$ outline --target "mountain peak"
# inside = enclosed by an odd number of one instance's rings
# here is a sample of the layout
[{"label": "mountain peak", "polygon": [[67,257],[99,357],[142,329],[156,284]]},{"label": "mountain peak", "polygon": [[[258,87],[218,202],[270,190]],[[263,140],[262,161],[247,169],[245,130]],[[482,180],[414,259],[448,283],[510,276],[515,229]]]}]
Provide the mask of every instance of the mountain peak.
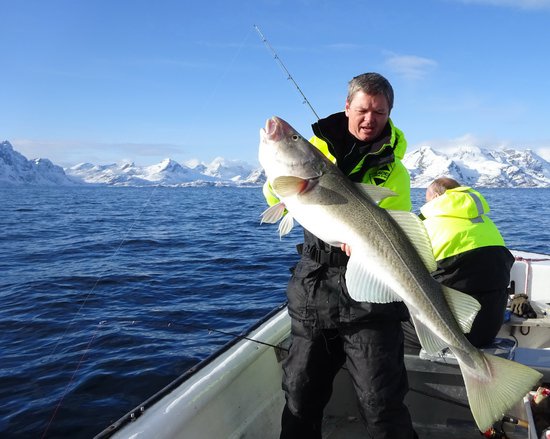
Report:
[{"label": "mountain peak", "polygon": [[411,187],[426,187],[436,178],[443,176],[454,178],[462,184],[470,186],[483,187],[550,187],[550,164],[531,150],[517,150],[513,149],[491,150],[474,146],[463,146],[448,152],[438,152],[429,147],[423,147],[406,155],[403,162],[411,174]]},{"label": "mountain peak", "polygon": [[[80,163],[64,170],[45,158],[29,160],[13,149],[9,141],[2,141],[0,145],[0,185],[18,185],[22,184],[45,185],[75,184],[75,182],[123,186],[142,186],[153,185],[174,186],[219,185],[260,186],[266,181],[265,172],[260,168],[255,168],[243,161],[217,157],[209,163],[192,160],[183,165],[167,157],[159,163],[149,166],[137,166],[133,161],[116,164],[99,165],[88,163]],[[510,148],[498,150],[491,150],[474,146],[464,146],[452,151],[439,151],[429,146],[423,146],[406,154],[403,163],[410,172],[412,187],[427,187],[436,177],[447,176],[454,178],[462,184],[477,187],[550,187],[550,164],[530,149],[518,150]]]},{"label": "mountain peak", "polygon": [[7,141],[0,142],[0,185],[46,185],[50,186],[55,185],[71,185],[75,182],[69,179],[61,167],[53,164],[50,160],[42,158],[29,160],[21,154],[13,149],[13,146]]}]

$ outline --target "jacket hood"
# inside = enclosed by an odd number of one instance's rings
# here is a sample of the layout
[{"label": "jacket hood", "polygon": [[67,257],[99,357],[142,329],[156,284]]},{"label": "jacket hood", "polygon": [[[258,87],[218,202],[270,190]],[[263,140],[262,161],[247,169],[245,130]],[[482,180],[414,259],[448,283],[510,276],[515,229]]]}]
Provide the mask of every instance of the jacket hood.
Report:
[{"label": "jacket hood", "polygon": [[392,129],[392,136],[391,143],[395,145],[394,150],[394,155],[401,160],[404,158],[406,152],[407,146],[407,142],[403,133],[400,129],[395,126],[390,118],[388,121]]},{"label": "jacket hood", "polygon": [[469,187],[462,186],[456,188],[447,190],[444,194],[431,200],[420,208],[422,215],[427,218],[441,216],[450,216],[458,218],[471,219],[477,218],[481,215],[486,214],[490,211],[489,205],[485,199],[480,193]]}]

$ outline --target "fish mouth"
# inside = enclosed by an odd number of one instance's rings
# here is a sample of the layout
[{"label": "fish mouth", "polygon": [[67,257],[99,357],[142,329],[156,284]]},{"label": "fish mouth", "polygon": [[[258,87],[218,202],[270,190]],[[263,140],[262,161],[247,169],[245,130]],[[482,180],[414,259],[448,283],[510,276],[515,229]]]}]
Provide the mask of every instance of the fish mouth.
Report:
[{"label": "fish mouth", "polygon": [[282,127],[280,121],[280,119],[274,116],[266,120],[265,127],[261,130],[263,136],[266,140],[276,142],[281,140],[283,133]]}]

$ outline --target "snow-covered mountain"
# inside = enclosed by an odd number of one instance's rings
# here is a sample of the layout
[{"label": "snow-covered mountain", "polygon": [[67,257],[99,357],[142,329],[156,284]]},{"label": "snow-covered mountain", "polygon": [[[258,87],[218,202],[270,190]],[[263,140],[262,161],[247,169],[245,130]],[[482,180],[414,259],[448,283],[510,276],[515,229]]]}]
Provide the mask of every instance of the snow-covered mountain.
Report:
[{"label": "snow-covered mountain", "polygon": [[210,182],[215,181],[212,177],[203,175],[203,174],[180,164],[170,159],[166,159],[161,162],[154,165],[143,167],[137,166],[133,163],[112,164],[104,165],[95,165],[88,163],[82,163],[65,169],[65,172],[72,177],[82,182],[87,183],[127,186],[163,185],[172,186],[201,181]]},{"label": "snow-covered mountain", "polygon": [[48,159],[41,159],[29,160],[15,150],[9,142],[5,141],[0,144],[0,186],[29,184],[33,185],[94,184],[124,186],[146,186],[150,185],[173,186],[197,186],[201,185],[232,186],[261,186],[265,181],[265,175],[262,170],[241,161],[229,160],[219,157],[207,164],[194,160],[185,165],[168,158],[157,164],[149,166],[138,166],[133,163],[122,163],[102,165],[83,163],[64,169],[59,166],[53,165]]},{"label": "snow-covered mountain", "polygon": [[[28,160],[14,149],[8,141],[0,143],[0,185],[18,185],[23,184],[46,185],[64,185],[80,183],[125,186],[144,186],[151,185],[174,186],[202,186],[206,185],[225,186],[261,186],[266,180],[264,171],[260,168],[255,168],[243,161],[229,160],[219,157],[208,164],[195,160],[182,164],[168,158],[157,164],[149,166],[138,166],[133,163],[98,165],[82,163],[63,170],[46,159]],[[550,164],[531,150],[516,150],[512,149],[492,150],[475,147],[461,147],[452,152],[439,152],[429,147],[423,147],[406,155],[403,162],[411,173],[411,187],[425,187],[434,179],[441,176],[449,176],[455,178],[462,184],[477,187],[550,187]]]},{"label": "snow-covered mountain", "polygon": [[12,145],[7,140],[0,143],[0,186],[17,185],[41,185],[45,186],[64,185],[74,185],[75,183],[67,177],[62,167],[53,164],[49,159],[39,159],[29,160],[21,154],[13,149]]},{"label": "snow-covered mountain", "polygon": [[222,158],[217,158],[210,164],[200,163],[196,161],[190,162],[191,166],[181,164],[168,158],[157,164],[143,167],[137,166],[133,163],[102,165],[95,165],[87,163],[79,164],[64,170],[68,175],[82,182],[89,183],[125,186],[142,186],[151,185],[174,186],[221,185],[257,186],[263,184],[265,177],[263,173],[244,162],[227,160]]},{"label": "snow-covered mountain", "polygon": [[425,187],[437,177],[446,176],[452,177],[464,185],[479,187],[550,187],[550,163],[529,149],[523,150],[506,149],[500,150],[491,150],[475,147],[461,147],[449,153],[438,152],[430,147],[423,147],[406,155],[403,162],[410,172],[412,187]]}]

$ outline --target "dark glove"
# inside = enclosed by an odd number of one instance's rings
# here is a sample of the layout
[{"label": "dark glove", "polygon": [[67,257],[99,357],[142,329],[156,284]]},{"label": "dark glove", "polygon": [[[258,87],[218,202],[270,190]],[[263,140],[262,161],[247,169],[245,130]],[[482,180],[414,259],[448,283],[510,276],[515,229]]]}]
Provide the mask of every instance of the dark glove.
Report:
[{"label": "dark glove", "polygon": [[517,294],[513,296],[510,306],[512,313],[521,317],[526,318],[536,318],[536,314],[530,304],[528,300],[528,296],[524,294]]}]

